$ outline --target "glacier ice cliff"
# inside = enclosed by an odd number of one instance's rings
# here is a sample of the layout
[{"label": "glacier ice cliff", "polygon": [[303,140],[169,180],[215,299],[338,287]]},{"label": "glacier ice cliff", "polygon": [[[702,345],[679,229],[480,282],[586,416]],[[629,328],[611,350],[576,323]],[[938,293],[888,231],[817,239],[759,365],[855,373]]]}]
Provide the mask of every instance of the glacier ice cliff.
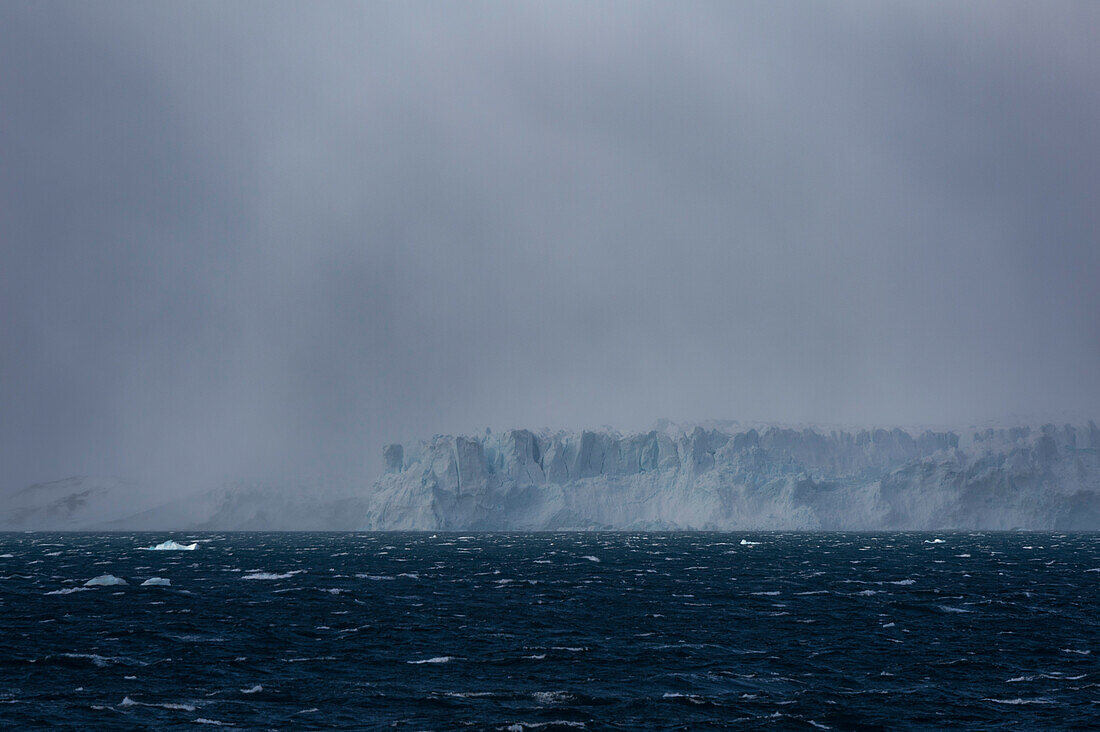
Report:
[{"label": "glacier ice cliff", "polygon": [[377,530],[738,529],[817,530],[1048,529],[1100,529],[1100,429],[1091,421],[1084,425],[994,428],[965,433],[892,429],[849,431],[771,427],[759,429],[708,428],[623,435],[613,431],[535,432],[523,429],[481,436],[438,436],[428,442],[384,447],[384,471],[366,496],[362,528]]},{"label": "glacier ice cliff", "polygon": [[383,448],[384,471],[373,483],[318,477],[241,480],[177,490],[115,478],[77,477],[32,485],[0,496],[0,530],[539,530],[580,529],[673,530],[677,529],[876,530],[1014,529],[1100,530],[1100,431],[1094,423],[924,431],[896,429],[852,430],[713,422],[685,427],[661,423],[651,432],[624,435],[611,430],[567,432],[517,430],[477,436],[438,436],[429,441]]}]

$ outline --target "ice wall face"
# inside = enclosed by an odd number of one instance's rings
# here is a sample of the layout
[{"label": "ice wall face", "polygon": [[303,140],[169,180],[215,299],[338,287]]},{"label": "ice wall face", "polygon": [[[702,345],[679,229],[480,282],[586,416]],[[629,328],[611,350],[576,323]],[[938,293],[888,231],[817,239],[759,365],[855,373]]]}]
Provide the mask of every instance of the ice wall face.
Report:
[{"label": "ice wall face", "polygon": [[775,428],[741,431],[697,428],[681,435],[658,431],[624,436],[613,432],[545,433],[517,430],[481,437],[438,436],[428,443],[384,448],[387,471],[377,480],[366,500],[365,528],[438,530],[663,529],[1079,529],[1100,529],[1100,430],[1090,421],[1089,425],[988,430],[963,436],[952,432],[911,433],[900,429],[849,432]]}]

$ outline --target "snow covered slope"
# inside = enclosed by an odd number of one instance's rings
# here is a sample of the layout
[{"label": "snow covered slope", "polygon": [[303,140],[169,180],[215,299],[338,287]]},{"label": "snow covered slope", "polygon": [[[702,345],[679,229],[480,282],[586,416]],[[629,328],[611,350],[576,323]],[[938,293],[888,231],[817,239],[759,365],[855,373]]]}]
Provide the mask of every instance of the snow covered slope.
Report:
[{"label": "snow covered slope", "polygon": [[989,429],[965,434],[926,431],[916,434],[901,430],[828,431],[806,428],[656,430],[627,436],[613,432],[535,433],[525,430],[475,437],[438,436],[428,443],[387,446],[383,452],[386,471],[373,485],[363,523],[367,529],[797,529],[1100,529],[1100,430],[1091,422],[1081,425]]}]

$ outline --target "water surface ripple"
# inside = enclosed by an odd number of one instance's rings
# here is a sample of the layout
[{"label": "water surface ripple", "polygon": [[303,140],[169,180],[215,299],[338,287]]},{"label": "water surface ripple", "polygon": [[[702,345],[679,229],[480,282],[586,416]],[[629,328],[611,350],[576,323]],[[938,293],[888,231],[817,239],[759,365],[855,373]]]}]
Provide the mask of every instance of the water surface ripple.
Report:
[{"label": "water surface ripple", "polygon": [[[81,729],[192,729],[196,724],[247,729],[702,729],[1084,729],[1100,727],[1100,535],[1047,533],[851,534],[742,533],[380,534],[331,533],[51,534],[0,534],[0,727],[21,728],[44,724]],[[166,539],[198,544],[194,550],[149,551]]]}]

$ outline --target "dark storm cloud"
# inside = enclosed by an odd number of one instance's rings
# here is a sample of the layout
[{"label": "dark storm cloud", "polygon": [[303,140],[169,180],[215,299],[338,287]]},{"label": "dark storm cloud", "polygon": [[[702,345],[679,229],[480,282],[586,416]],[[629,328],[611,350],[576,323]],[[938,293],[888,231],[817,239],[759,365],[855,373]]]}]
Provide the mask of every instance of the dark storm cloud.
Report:
[{"label": "dark storm cloud", "polygon": [[217,478],[291,471],[365,475],[375,468],[381,442],[453,431],[512,426],[644,426],[659,416],[905,423],[986,419],[1014,412],[1100,414],[1100,242],[1100,163],[1099,8],[1094,4],[605,4],[438,5],[5,3],[0,10],[0,459],[9,486],[76,473]]}]

